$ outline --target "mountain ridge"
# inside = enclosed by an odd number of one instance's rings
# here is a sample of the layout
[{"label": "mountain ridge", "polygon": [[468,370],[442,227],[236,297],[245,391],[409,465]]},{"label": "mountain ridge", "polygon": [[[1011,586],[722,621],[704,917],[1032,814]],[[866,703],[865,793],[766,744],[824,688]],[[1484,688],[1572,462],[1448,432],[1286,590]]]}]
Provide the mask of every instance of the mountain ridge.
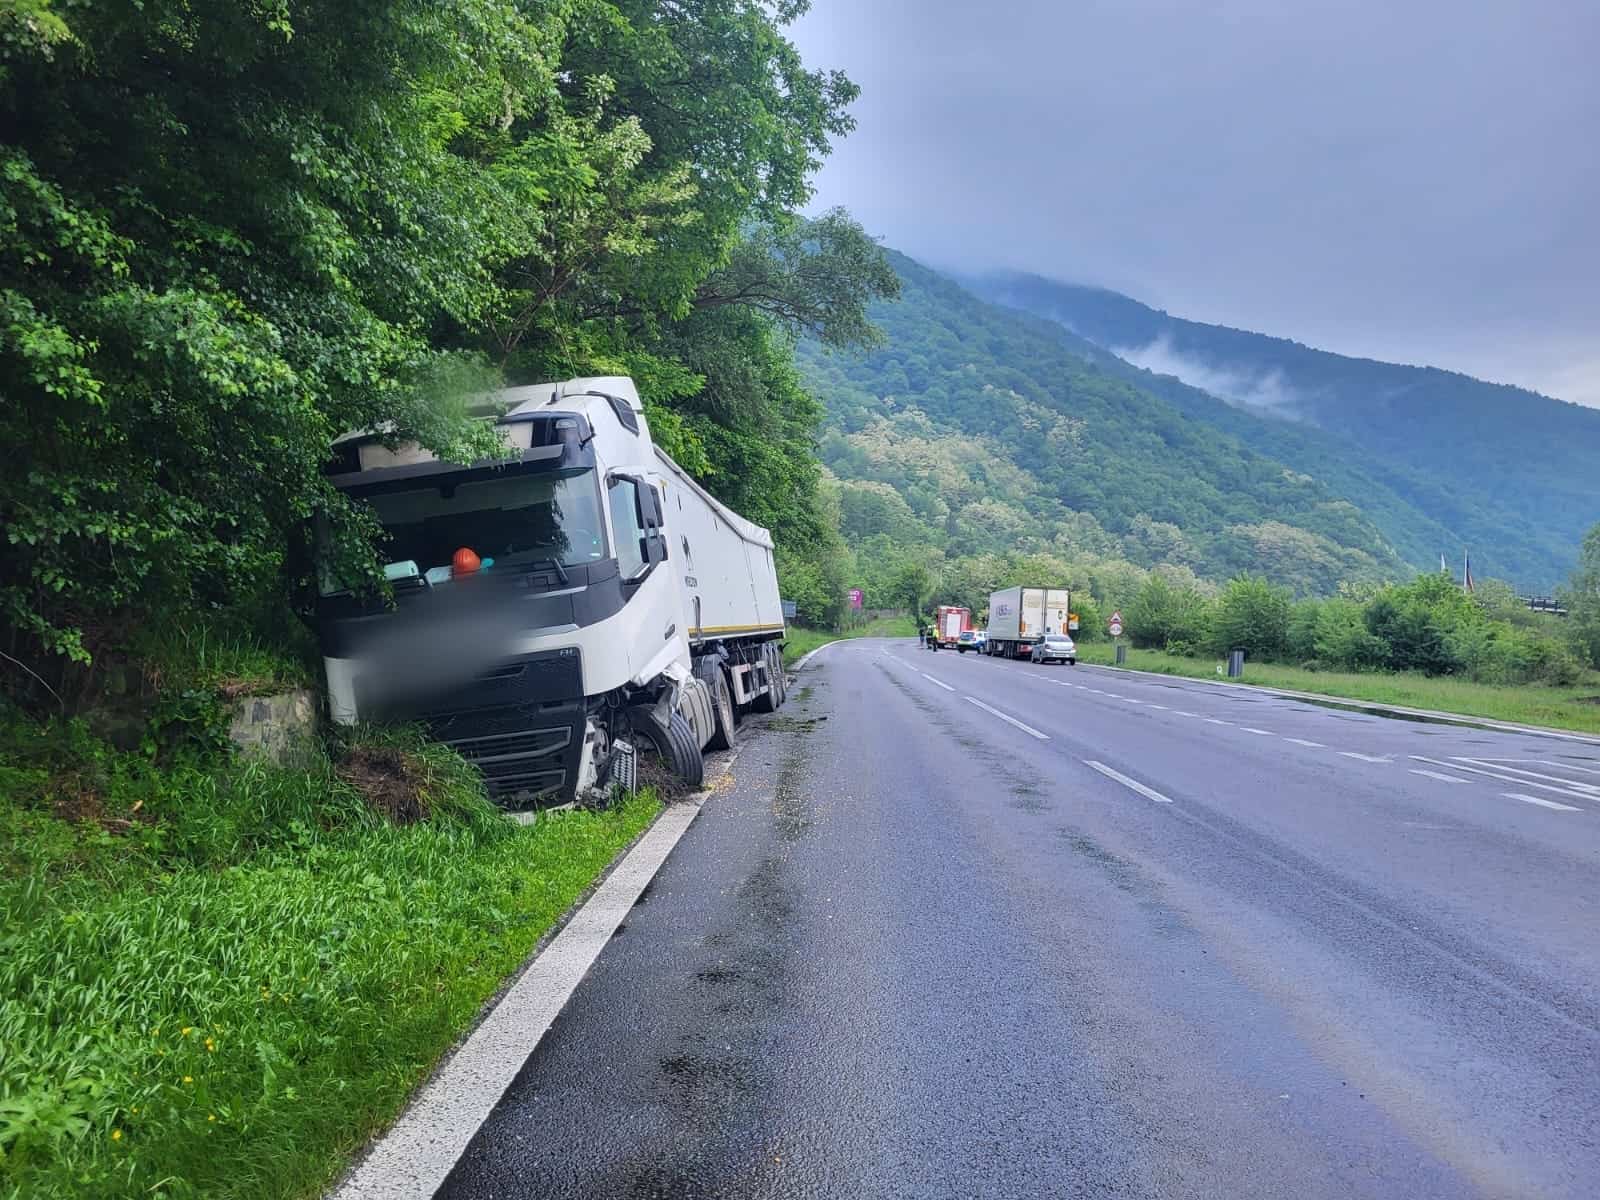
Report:
[{"label": "mountain ridge", "polygon": [[[1270,385],[1290,397],[1281,405],[1254,403],[1236,393],[1219,399],[1284,425],[1286,415],[1344,439],[1368,460],[1363,472],[1381,479],[1454,537],[1443,553],[1470,547],[1487,569],[1533,586],[1547,586],[1565,575],[1584,530],[1600,516],[1600,489],[1590,479],[1590,463],[1600,460],[1600,410],[1445,368],[1347,356],[1269,334],[1186,320],[1109,289],[1010,271],[965,280],[984,299],[1054,321],[1076,341],[1218,395],[1230,381],[1241,387]],[[1520,532],[1519,545],[1506,544],[1507,529]]]},{"label": "mountain ridge", "polygon": [[[891,250],[904,293],[899,303],[874,305],[871,316],[886,331],[886,344],[858,358],[846,359],[803,341],[797,355],[806,383],[828,408],[821,457],[841,481],[849,535],[868,538],[887,530],[952,555],[1047,551],[1118,555],[1145,566],[1177,562],[1216,579],[1245,569],[1275,574],[1302,591],[1330,591],[1340,583],[1402,578],[1470,545],[1479,570],[1544,587],[1562,577],[1578,543],[1548,529],[1518,540],[1502,535],[1525,524],[1515,505],[1393,455],[1375,454],[1345,431],[1275,417],[1133,363],[1050,317],[985,299],[956,279]],[[1147,319],[1172,319],[1117,293],[1095,289]]]}]

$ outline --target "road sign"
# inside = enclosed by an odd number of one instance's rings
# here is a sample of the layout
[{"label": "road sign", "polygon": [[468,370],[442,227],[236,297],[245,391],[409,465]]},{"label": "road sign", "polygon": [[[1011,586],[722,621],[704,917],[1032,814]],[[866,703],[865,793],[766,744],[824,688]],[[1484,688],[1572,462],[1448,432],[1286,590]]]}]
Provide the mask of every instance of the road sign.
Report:
[{"label": "road sign", "polygon": [[864,596],[862,589],[854,588],[849,590],[848,595],[852,609],[857,611],[861,610],[863,606]]},{"label": "road sign", "polygon": [[1069,612],[1068,617],[1068,627],[1069,631],[1078,631],[1080,627],[1080,619],[1078,614],[1074,612]]},{"label": "road sign", "polygon": [[1120,637],[1123,632],[1123,622],[1120,610],[1113,612],[1108,625],[1108,630],[1111,636],[1116,637]]},{"label": "road sign", "polygon": [[786,621],[795,619],[797,612],[797,602],[790,600],[780,600],[782,615]]}]

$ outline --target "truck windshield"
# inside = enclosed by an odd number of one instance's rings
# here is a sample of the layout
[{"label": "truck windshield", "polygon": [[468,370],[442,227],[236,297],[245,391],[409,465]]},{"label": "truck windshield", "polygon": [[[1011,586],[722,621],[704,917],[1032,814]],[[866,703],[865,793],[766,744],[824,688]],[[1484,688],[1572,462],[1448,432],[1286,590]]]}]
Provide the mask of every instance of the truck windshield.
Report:
[{"label": "truck windshield", "polygon": [[494,570],[553,559],[567,566],[588,564],[605,558],[605,538],[596,477],[592,468],[558,473],[512,474],[465,482],[434,482],[413,490],[373,494],[368,500],[389,536],[380,553],[388,564],[414,563],[419,575],[446,578],[457,549],[470,549]]}]

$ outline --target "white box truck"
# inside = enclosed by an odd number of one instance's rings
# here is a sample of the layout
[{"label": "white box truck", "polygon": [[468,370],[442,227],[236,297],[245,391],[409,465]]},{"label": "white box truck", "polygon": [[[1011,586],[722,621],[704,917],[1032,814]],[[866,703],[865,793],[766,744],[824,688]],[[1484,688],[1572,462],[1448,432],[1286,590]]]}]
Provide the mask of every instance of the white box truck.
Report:
[{"label": "white box truck", "polygon": [[1071,589],[1018,586],[995,592],[990,595],[985,654],[1009,657],[1028,657],[1037,643],[1047,634],[1070,635]]},{"label": "white box truck", "polygon": [[318,623],[333,719],[347,723],[370,718],[418,719],[480,768],[492,796],[510,808],[561,802],[631,777],[634,748],[651,753],[692,787],[701,783],[703,749],[728,746],[742,710],[774,711],[786,697],[780,650],[785,631],[770,534],[719,503],[653,444],[635,385],[626,377],[602,377],[508,389],[494,398],[509,457],[462,467],[370,431],[339,438],[330,472],[337,488],[369,506],[388,535],[383,551],[394,603],[322,576]]}]

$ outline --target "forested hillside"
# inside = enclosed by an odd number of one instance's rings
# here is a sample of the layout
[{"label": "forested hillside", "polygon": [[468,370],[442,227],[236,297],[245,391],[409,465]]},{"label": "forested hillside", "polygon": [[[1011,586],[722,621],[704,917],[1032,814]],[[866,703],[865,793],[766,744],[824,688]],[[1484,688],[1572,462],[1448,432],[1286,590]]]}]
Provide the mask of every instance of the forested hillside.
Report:
[{"label": "forested hillside", "polygon": [[[1058,322],[1089,343],[1207,388],[1241,409],[1233,418],[1208,417],[1259,450],[1339,486],[1329,456],[1347,456],[1349,483],[1362,487],[1364,509],[1413,561],[1426,564],[1433,528],[1448,537],[1432,554],[1468,546],[1484,570],[1534,586],[1548,586],[1571,569],[1578,540],[1600,513],[1600,487],[1592,472],[1600,456],[1600,411],[1435,368],[1406,366],[1342,356],[1262,334],[1182,320],[1113,292],[1022,275],[995,275],[969,282],[984,297]],[[1149,379],[1148,386],[1187,408],[1193,403],[1176,381]],[[1392,501],[1416,510],[1424,521],[1402,520]]]},{"label": "forested hillside", "polygon": [[896,253],[890,258],[903,283],[900,302],[870,309],[886,341],[865,356],[832,354],[814,341],[801,344],[806,380],[829,408],[822,458],[837,476],[844,531],[851,543],[917,544],[954,558],[1016,552],[1126,559],[1139,566],[1173,565],[1218,579],[1243,571],[1262,572],[1305,593],[1330,591],[1342,583],[1410,574],[1393,542],[1347,494],[1254,448],[1235,432],[1213,421],[1197,393],[1184,408],[1125,370],[1091,363],[1054,323],[982,302],[956,283]]},{"label": "forested hillside", "polygon": [[323,473],[331,439],[347,429],[385,427],[463,462],[496,451],[485,428],[464,418],[464,399],[505,382],[624,372],[637,377],[659,440],[723,497],[776,532],[785,586],[818,616],[843,593],[835,530],[818,503],[814,403],[796,383],[790,339],[802,330],[838,346],[871,340],[861,306],[896,287],[878,248],[841,212],[806,220],[811,175],[849,120],[855,87],[839,73],[807,68],[781,28],[806,6],[747,0],[556,0],[254,5],[169,0],[84,6],[32,0],[0,24],[0,429],[11,466],[0,478],[0,636],[8,690],[24,691],[124,645],[142,629],[245,610],[253,633],[304,590],[311,568],[301,542],[313,516],[325,522],[341,573],[377,583],[371,519],[330,486]]}]

